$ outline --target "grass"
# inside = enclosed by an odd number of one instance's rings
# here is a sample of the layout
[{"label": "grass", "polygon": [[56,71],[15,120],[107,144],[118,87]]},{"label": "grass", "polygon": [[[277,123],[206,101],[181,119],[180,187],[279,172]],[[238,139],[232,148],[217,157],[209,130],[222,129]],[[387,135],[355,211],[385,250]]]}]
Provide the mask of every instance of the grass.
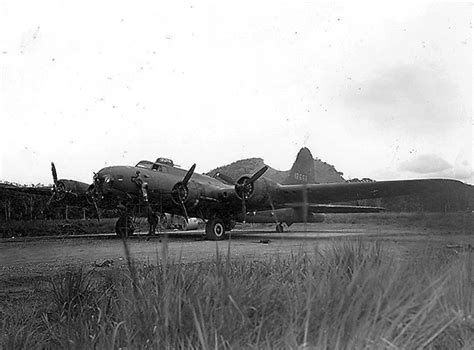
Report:
[{"label": "grass", "polygon": [[421,212],[405,213],[386,212],[382,213],[364,213],[342,214],[325,214],[325,222],[330,223],[361,224],[390,225],[400,227],[413,227],[427,229],[435,229],[443,231],[446,233],[466,233],[470,234],[474,232],[474,214],[470,212],[425,213]]},{"label": "grass", "polygon": [[379,349],[461,349],[474,347],[474,283],[472,250],[448,256],[444,259],[435,259],[427,253],[426,259],[418,257],[416,261],[395,259],[383,244],[352,241],[338,241],[325,250],[316,248],[312,254],[297,252],[289,256],[277,256],[264,261],[232,260],[217,251],[215,261],[190,264],[168,261],[155,265],[142,264],[132,261],[126,266],[97,270],[74,269],[46,279],[36,285],[33,296],[20,299],[7,296],[0,303],[0,348],[169,348],[229,349],[233,348],[354,349],[370,348]]}]

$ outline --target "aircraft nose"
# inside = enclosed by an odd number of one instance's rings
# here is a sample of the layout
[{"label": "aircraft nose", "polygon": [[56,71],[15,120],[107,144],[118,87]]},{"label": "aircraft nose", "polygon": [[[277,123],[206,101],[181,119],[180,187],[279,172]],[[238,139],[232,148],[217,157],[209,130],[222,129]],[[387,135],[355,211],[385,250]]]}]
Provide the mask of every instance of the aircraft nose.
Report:
[{"label": "aircraft nose", "polygon": [[103,193],[108,191],[107,190],[111,188],[114,181],[114,176],[109,172],[104,169],[103,169],[94,175],[93,181],[94,179],[94,184],[97,189]]}]

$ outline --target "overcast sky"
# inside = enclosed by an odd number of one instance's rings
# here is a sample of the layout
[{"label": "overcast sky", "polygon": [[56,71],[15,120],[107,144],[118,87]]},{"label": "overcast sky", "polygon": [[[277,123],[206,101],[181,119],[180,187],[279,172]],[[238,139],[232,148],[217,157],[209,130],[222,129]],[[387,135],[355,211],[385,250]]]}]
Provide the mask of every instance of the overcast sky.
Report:
[{"label": "overcast sky", "polygon": [[55,161],[59,177],[91,182],[93,173],[108,165],[126,164],[133,165],[142,159],[152,160],[164,155],[186,168],[197,162],[199,173],[243,158],[260,157],[272,167],[283,170],[290,168],[299,149],[305,145],[317,157],[335,166],[346,178],[369,177],[379,180],[433,177],[447,177],[473,183],[472,58],[472,6],[468,3],[394,2],[390,5],[370,3],[323,3],[308,1],[167,1],[132,2],[106,1],[0,1],[0,144],[1,148],[0,179],[24,183],[51,183],[50,161]]}]

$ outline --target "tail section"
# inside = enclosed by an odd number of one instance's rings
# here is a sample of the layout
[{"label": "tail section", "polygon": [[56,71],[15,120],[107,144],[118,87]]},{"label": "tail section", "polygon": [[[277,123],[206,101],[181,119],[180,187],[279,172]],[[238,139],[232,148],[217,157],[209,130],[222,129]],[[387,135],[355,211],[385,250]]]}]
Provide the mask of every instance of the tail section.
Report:
[{"label": "tail section", "polygon": [[315,166],[313,156],[308,148],[304,147],[299,152],[287,178],[282,184],[288,185],[295,184],[309,184],[316,183],[315,174]]}]

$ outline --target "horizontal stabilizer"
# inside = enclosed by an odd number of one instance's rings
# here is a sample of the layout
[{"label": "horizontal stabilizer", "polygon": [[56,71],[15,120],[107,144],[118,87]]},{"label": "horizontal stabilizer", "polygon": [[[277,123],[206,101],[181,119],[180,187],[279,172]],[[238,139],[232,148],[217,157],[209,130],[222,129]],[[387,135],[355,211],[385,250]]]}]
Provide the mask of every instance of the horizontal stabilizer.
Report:
[{"label": "horizontal stabilizer", "polygon": [[375,213],[385,211],[385,208],[380,207],[364,206],[360,206],[338,205],[322,204],[320,205],[309,205],[308,210],[313,213]]},{"label": "horizontal stabilizer", "polygon": [[349,205],[327,204],[315,204],[299,202],[297,203],[290,203],[283,205],[288,208],[298,209],[302,208],[307,207],[309,212],[314,213],[377,213],[386,210],[382,207],[368,206],[355,206]]}]

